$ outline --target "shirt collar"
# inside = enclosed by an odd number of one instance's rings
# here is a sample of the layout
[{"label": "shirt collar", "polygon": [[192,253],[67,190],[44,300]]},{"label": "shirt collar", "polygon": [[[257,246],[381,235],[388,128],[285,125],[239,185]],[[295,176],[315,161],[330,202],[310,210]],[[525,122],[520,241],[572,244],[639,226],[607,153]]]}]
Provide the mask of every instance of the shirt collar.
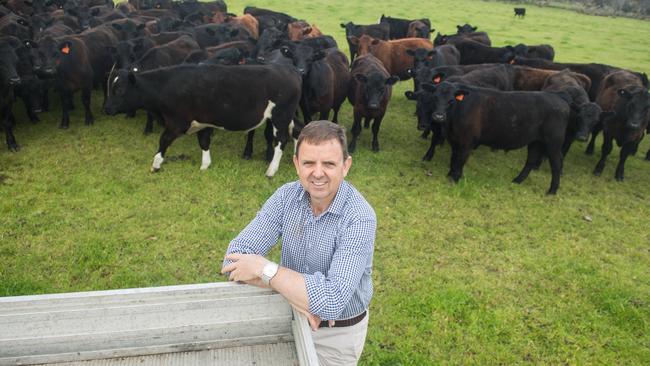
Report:
[{"label": "shirt collar", "polygon": [[[338,215],[342,214],[342,210],[344,205],[347,200],[349,184],[344,179],[338,189],[334,199],[324,213],[328,213],[327,212]],[[309,196],[307,192],[298,180],[300,192],[297,198],[298,201],[303,201],[304,199],[308,199]]]}]

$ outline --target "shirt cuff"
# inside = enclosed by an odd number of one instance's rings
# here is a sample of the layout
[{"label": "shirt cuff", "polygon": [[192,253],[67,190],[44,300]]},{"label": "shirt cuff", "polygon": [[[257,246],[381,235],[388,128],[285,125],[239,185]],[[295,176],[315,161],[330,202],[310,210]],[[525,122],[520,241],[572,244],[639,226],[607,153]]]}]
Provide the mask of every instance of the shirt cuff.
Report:
[{"label": "shirt cuff", "polygon": [[312,314],[318,315],[322,320],[329,320],[324,317],[323,311],[326,305],[326,295],[324,290],[325,286],[325,276],[320,272],[316,272],[313,274],[303,274],[307,292],[309,311]]}]

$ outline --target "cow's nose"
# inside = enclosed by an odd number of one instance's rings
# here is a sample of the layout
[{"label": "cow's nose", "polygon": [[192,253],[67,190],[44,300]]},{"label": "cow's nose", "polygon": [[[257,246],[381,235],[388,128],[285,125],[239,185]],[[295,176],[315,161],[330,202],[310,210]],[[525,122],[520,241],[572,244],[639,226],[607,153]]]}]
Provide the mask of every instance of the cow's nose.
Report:
[{"label": "cow's nose", "polygon": [[377,109],[379,108],[379,104],[377,103],[369,103],[368,106],[370,109]]},{"label": "cow's nose", "polygon": [[434,120],[439,122],[444,121],[445,117],[446,116],[442,113],[434,113],[432,116]]},{"label": "cow's nose", "polygon": [[586,142],[588,140],[587,135],[588,134],[582,133],[577,133],[575,139],[582,142]]},{"label": "cow's nose", "polygon": [[10,85],[18,85],[22,82],[21,81],[20,77],[13,77],[15,78],[10,78],[9,83],[10,81]]}]

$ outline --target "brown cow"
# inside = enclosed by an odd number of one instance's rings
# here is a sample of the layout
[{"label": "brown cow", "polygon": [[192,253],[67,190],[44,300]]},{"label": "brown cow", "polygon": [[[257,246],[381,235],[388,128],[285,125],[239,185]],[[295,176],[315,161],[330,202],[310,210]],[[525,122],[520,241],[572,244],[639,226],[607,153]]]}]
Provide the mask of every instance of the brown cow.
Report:
[{"label": "brown cow", "polygon": [[243,14],[245,15],[234,17],[230,16],[225,19],[225,23],[231,23],[239,25],[245,28],[250,34],[254,39],[259,39],[259,23],[256,18],[249,14]]},{"label": "brown cow", "polygon": [[635,154],[647,128],[650,117],[650,94],[637,75],[625,70],[609,73],[602,81],[595,101],[601,106],[605,116],[602,119],[604,140],[603,141],[601,158],[594,169],[594,174],[599,177],[603,170],[606,159],[612,149],[614,139],[621,148],[619,161],[616,170],[615,177],[617,181],[624,181],[624,165],[628,156]]},{"label": "brown cow", "polygon": [[435,32],[427,24],[419,20],[415,20],[408,24],[407,38],[419,38],[430,39],[430,33]]},{"label": "brown cow", "polygon": [[363,35],[358,38],[354,36],[349,37],[349,41],[359,47],[358,54],[363,55],[368,53],[372,54],[380,60],[386,68],[389,74],[398,76],[401,80],[405,80],[411,77],[407,71],[413,67],[413,57],[407,54],[407,50],[415,50],[418,48],[433,49],[433,45],[429,40],[420,38],[408,38],[386,41],[373,38],[367,35]]},{"label": "brown cow", "polygon": [[321,31],[314,25],[310,25],[306,22],[302,20],[290,23],[287,28],[288,36],[290,40],[295,41],[301,40],[305,38],[311,38],[321,36],[323,35]]}]

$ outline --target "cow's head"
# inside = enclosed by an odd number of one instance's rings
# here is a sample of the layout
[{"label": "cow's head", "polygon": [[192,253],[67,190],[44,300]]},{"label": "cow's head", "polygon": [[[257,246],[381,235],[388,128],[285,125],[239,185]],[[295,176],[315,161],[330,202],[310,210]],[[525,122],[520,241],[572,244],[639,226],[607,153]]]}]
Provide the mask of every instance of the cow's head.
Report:
[{"label": "cow's head", "polygon": [[434,39],[434,45],[437,46],[446,44],[448,42],[448,38],[450,38],[446,35],[442,35],[441,33],[437,33],[435,38]]},{"label": "cow's head", "polygon": [[418,69],[420,65],[430,65],[433,56],[435,55],[436,51],[423,48],[418,48],[414,50],[410,49],[407,49],[406,53],[414,58],[414,69]]},{"label": "cow's head", "polygon": [[601,107],[597,104],[592,102],[588,102],[578,106],[571,105],[578,117],[578,124],[576,134],[576,139],[579,141],[587,141],[590,132],[592,131],[594,126],[600,121],[601,117],[602,111]]},{"label": "cow's head", "polygon": [[[60,43],[53,38],[49,36],[43,38],[38,42],[32,42],[31,46],[32,48],[32,59],[34,71],[39,77],[46,78],[50,78],[54,76],[63,54],[60,48]],[[71,49],[68,46],[68,55]]]},{"label": "cow's head", "polygon": [[372,50],[385,41],[378,39],[372,37],[365,34],[359,37],[352,36],[348,38],[349,43],[358,46],[358,50],[357,54],[360,56],[365,54],[372,53]]},{"label": "cow's head", "polygon": [[423,83],[422,87],[424,91],[432,94],[432,107],[431,117],[434,123],[444,123],[448,122],[448,113],[451,108],[462,103],[466,103],[466,98],[472,93],[460,84],[451,83],[444,81],[436,85],[429,83]]},{"label": "cow's head", "polygon": [[475,32],[477,29],[477,27],[474,27],[467,23],[462,26],[458,25],[457,26],[457,34],[466,34]]},{"label": "cow's head", "polygon": [[138,84],[137,77],[135,73],[122,69],[118,70],[113,70],[109,75],[108,83],[107,98],[104,109],[106,114],[111,115],[115,115],[119,113],[127,113],[137,110],[136,101],[139,99],[137,94]]},{"label": "cow's head", "polygon": [[397,76],[386,77],[378,72],[370,72],[367,74],[359,73],[354,75],[356,81],[362,85],[364,92],[364,104],[367,109],[375,110],[380,108],[381,104],[385,97],[390,87],[400,80]]},{"label": "cow's head", "polygon": [[429,92],[421,90],[414,91],[406,91],[405,95],[407,99],[412,100],[416,102],[417,129],[421,131],[428,130],[432,128],[432,123],[433,106],[433,94]]},{"label": "cow's head", "polygon": [[642,87],[633,87],[631,88],[624,88],[618,89],[617,94],[622,99],[625,116],[625,126],[626,128],[635,130],[641,127],[645,128],[650,118],[650,95],[646,89]]},{"label": "cow's head", "polygon": [[300,42],[290,42],[280,48],[282,55],[292,60],[292,63],[303,77],[307,75],[311,69],[312,63],[325,57],[325,52],[321,50],[317,51],[310,47]]}]

